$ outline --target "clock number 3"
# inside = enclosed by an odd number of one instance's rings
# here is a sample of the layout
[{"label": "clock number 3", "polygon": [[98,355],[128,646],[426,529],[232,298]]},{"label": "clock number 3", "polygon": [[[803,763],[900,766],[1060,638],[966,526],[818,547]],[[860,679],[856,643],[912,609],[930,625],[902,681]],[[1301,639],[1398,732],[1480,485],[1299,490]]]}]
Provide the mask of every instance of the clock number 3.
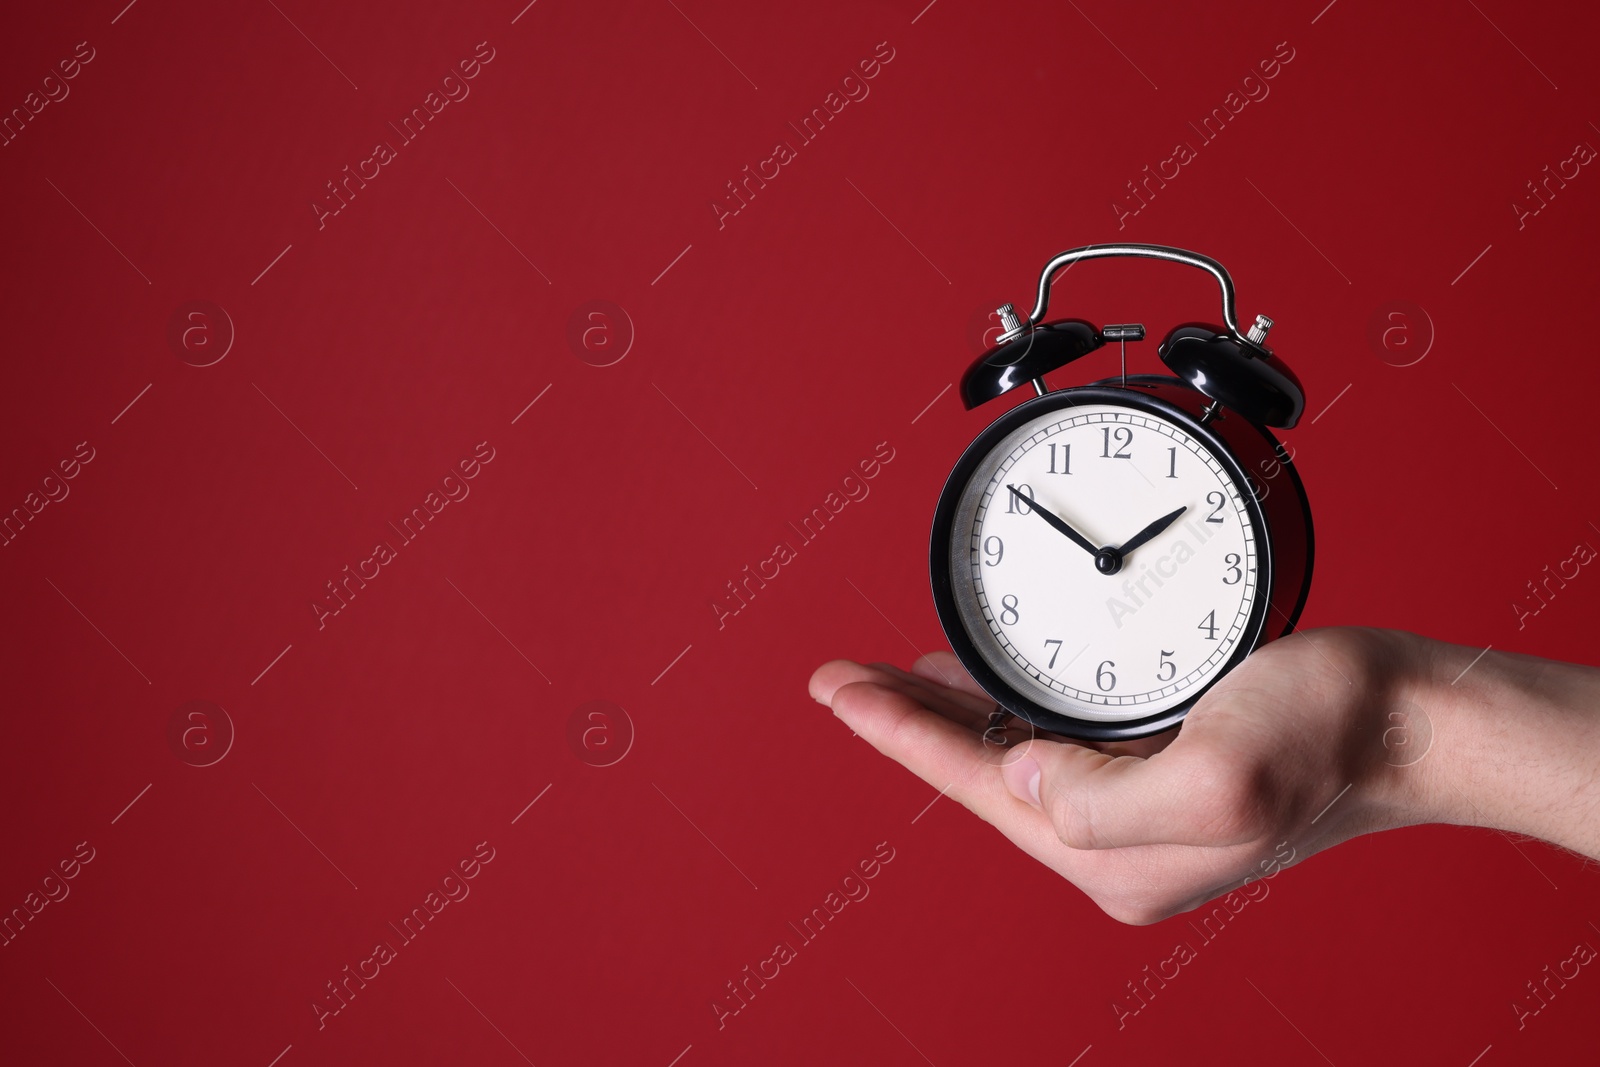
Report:
[{"label": "clock number 3", "polygon": [[1224,577],[1223,583],[1227,585],[1237,584],[1242,580],[1241,559],[1239,553],[1229,553],[1224,557],[1230,577]]}]

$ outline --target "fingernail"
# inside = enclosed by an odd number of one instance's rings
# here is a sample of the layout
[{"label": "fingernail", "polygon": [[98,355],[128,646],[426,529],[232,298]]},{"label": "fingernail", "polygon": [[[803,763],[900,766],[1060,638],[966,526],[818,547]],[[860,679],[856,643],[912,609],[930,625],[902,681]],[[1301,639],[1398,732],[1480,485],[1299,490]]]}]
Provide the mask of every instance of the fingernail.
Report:
[{"label": "fingernail", "polygon": [[1041,768],[1035,759],[1030,756],[1026,756],[1007,766],[1004,771],[1004,778],[1008,788],[1018,799],[1026,802],[1037,808],[1042,808],[1040,796],[1041,780]]}]

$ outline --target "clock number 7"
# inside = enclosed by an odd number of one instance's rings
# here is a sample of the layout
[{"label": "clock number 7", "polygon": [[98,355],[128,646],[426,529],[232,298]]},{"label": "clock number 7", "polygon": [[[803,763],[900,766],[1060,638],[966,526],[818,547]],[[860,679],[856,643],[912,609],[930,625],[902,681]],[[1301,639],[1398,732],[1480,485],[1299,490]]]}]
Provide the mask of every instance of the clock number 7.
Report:
[{"label": "clock number 7", "polygon": [[1052,645],[1056,646],[1050,657],[1047,669],[1053,669],[1061,648],[1063,641],[1059,639],[1051,639],[1044,642],[1047,648]]}]

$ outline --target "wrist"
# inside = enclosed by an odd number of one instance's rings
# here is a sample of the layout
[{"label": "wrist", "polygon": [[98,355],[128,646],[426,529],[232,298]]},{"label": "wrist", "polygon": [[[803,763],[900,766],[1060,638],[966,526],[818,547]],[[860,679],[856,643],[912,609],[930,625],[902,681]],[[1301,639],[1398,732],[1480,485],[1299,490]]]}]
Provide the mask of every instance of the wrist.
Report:
[{"label": "wrist", "polygon": [[1417,639],[1420,643],[1418,669],[1397,695],[1403,709],[1421,717],[1431,735],[1427,751],[1413,763],[1396,769],[1414,821],[1483,826],[1536,837],[1593,856],[1600,856],[1600,714],[1600,670],[1511,654]]}]

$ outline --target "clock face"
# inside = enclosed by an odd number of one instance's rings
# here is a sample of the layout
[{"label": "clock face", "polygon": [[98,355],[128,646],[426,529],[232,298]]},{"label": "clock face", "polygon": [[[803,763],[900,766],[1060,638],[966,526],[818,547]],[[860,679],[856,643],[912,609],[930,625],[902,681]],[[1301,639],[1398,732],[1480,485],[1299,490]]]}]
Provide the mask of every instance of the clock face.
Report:
[{"label": "clock face", "polygon": [[1147,718],[1186,705],[1252,647],[1262,624],[1266,548],[1249,492],[1210,443],[1155,410],[1110,403],[1080,403],[1041,413],[1017,426],[979,456],[955,505],[949,537],[949,573],[955,610],[975,652],[1004,685],[1041,709],[1074,719],[1109,724]]}]

